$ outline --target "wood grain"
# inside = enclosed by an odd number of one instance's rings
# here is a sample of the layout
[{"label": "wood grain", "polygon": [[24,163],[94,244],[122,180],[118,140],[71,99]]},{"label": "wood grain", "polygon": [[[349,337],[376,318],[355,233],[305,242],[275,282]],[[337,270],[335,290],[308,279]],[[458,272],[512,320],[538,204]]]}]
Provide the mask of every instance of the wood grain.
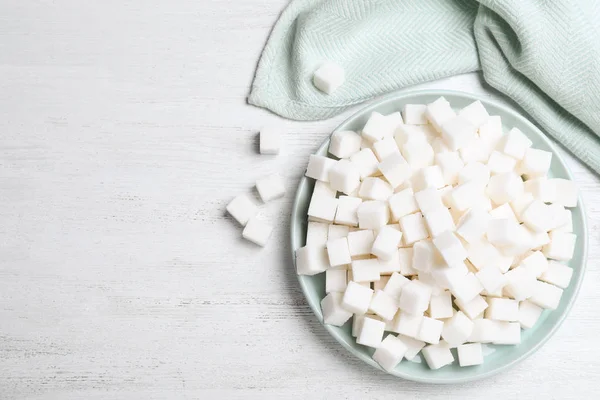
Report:
[{"label": "wood grain", "polygon": [[[24,0],[0,3],[0,291],[0,399],[92,399],[379,398],[452,399],[501,397],[518,398],[579,399],[594,392],[600,373],[596,340],[600,328],[598,283],[600,279],[600,179],[569,156],[569,163],[581,188],[588,210],[590,245],[588,272],[577,303],[563,327],[539,352],[510,371],[485,381],[452,387],[421,385],[386,376],[347,354],[322,328],[307,306],[291,267],[288,230],[293,193],[308,158],[334,127],[354,110],[331,120],[309,123],[290,122],[247,105],[245,99],[261,49],[285,1],[245,0],[116,1]],[[228,201],[240,192],[251,192],[254,180],[275,170],[287,176],[287,197],[261,207],[262,216],[276,225],[271,241],[264,250],[242,240],[240,227],[223,212]],[[275,158],[257,155],[256,132],[264,124],[277,124],[285,134],[282,154]],[[421,86],[455,89],[495,96],[475,73]]]}]

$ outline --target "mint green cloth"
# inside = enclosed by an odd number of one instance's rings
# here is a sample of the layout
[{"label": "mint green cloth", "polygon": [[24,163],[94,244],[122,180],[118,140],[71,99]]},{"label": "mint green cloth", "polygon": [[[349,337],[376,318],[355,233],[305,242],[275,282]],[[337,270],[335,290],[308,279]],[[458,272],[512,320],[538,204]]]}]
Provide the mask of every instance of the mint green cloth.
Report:
[{"label": "mint green cloth", "polygon": [[[249,99],[250,103],[270,110],[284,117],[299,120],[326,119],[375,96],[414,84],[481,69],[487,83],[513,99],[549,134],[597,172],[600,172],[600,27],[600,0],[293,0],[282,14],[274,27],[259,63]],[[330,96],[322,93],[312,85],[312,76],[317,67],[327,59],[342,66],[346,72],[346,82]]]}]

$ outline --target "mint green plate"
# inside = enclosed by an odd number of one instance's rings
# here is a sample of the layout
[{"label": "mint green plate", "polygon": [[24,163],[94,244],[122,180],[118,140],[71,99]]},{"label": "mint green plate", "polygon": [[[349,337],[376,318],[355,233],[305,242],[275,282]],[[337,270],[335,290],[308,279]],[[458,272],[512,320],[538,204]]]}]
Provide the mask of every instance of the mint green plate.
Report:
[{"label": "mint green plate", "polygon": [[[534,328],[522,331],[522,344],[514,346],[490,346],[491,354],[487,355],[482,365],[462,368],[455,362],[438,370],[430,370],[424,360],[420,363],[411,362],[404,360],[390,373],[401,378],[415,381],[431,383],[460,383],[485,378],[500,372],[516,364],[535,352],[554,334],[566,317],[576,298],[585,272],[587,249],[587,230],[583,205],[580,195],[578,206],[572,209],[574,233],[578,236],[574,257],[568,264],[575,270],[570,286],[565,290],[557,310],[544,312]],[[404,104],[411,103],[426,104],[443,95],[455,108],[461,108],[476,100],[480,100],[491,115],[501,116],[505,131],[516,126],[531,139],[535,148],[552,152],[553,156],[549,176],[569,179],[573,180],[573,176],[555,147],[537,127],[521,115],[499,103],[470,94],[451,91],[424,90],[399,92],[364,108],[337,127],[335,131],[344,130],[360,131],[374,110],[386,114],[401,110]],[[291,228],[291,245],[295,268],[295,250],[304,246],[307,226],[307,211],[314,184],[313,179],[303,178],[299,184],[292,213]],[[351,320],[342,327],[323,325],[337,341],[354,355],[373,367],[381,369],[377,363],[372,360],[373,349],[357,344],[351,334]],[[323,320],[320,302],[325,295],[325,273],[314,276],[299,276],[299,282],[310,306],[322,324]],[[322,155],[327,155],[329,139],[315,153]]]}]

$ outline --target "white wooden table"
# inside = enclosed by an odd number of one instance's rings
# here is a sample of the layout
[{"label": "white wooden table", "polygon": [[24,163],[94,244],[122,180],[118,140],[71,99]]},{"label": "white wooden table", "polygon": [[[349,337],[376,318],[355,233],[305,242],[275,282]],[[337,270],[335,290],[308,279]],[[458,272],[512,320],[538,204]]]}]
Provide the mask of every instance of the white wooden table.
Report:
[{"label": "white wooden table", "polygon": [[[599,178],[569,156],[569,161],[587,204],[591,243],[587,275],[577,302],[563,327],[540,351],[510,371],[485,381],[452,387],[429,386],[403,381],[376,371],[345,352],[325,331],[307,306],[291,266],[288,231],[293,192],[309,156],[336,125],[354,110],[329,121],[306,123],[287,121],[246,104],[245,100],[262,45],[286,0],[152,0],[56,1],[5,0],[0,5],[0,399],[59,399],[408,398],[436,399],[491,398],[580,399],[595,392],[600,374],[598,338],[600,298],[600,195]],[[288,177],[286,198],[262,208],[277,227],[265,250],[241,240],[241,230],[224,212],[226,203],[239,192],[250,191],[256,178],[278,169]],[[274,123],[285,132],[283,154],[273,159],[257,155],[256,131],[261,125]],[[472,73],[423,86],[490,94],[477,75]]]}]

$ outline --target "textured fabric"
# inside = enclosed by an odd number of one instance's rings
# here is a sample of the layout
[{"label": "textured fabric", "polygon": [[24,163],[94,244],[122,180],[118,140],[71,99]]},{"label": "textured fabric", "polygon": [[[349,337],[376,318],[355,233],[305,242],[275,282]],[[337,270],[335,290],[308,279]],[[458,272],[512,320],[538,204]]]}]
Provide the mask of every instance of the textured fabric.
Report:
[{"label": "textured fabric", "polygon": [[[251,104],[267,108],[284,117],[300,120],[326,119],[377,95],[410,85],[462,73],[482,70],[484,78],[488,83],[514,100],[549,134],[596,171],[600,172],[600,27],[600,1],[593,0],[293,0],[276,23],[261,58],[249,98]],[[323,60],[332,60],[346,70],[346,82],[331,95],[324,95],[312,85],[312,74]]]}]

